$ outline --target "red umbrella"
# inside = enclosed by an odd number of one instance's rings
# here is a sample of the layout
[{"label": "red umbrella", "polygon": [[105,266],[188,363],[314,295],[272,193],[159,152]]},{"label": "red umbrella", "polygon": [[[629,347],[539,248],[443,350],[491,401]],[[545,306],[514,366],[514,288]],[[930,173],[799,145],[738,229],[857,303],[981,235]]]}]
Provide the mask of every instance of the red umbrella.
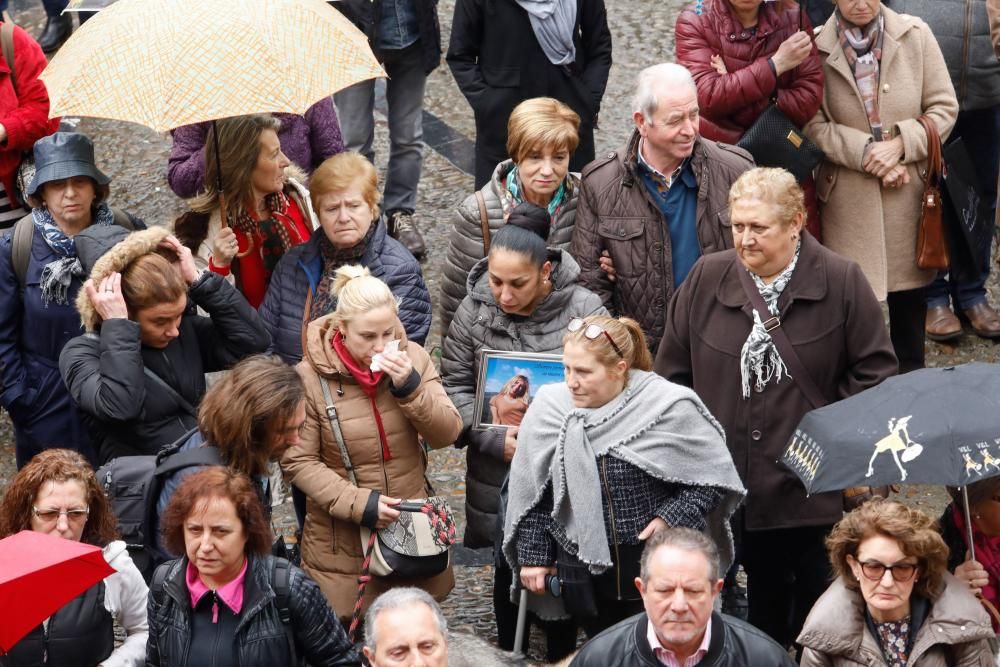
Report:
[{"label": "red umbrella", "polygon": [[25,635],[73,598],[115,571],[106,561],[99,547],[38,532],[26,530],[0,541],[0,655],[6,653]]}]

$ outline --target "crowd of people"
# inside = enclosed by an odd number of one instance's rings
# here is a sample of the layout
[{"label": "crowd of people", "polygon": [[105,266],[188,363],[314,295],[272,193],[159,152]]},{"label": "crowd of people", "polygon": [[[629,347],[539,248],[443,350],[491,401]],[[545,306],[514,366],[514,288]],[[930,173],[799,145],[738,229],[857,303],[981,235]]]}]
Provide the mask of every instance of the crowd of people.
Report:
[{"label": "crowd of people", "polygon": [[[807,12],[792,0],[696,0],[676,18],[676,63],[651,63],[636,77],[631,119],[601,118],[633,130],[622,147],[595,147],[595,129],[613,57],[605,0],[457,0],[445,60],[475,116],[475,187],[455,208],[434,315],[442,338],[440,366],[424,346],[432,332],[432,299],[421,262],[434,262],[418,227],[424,85],[443,56],[436,0],[345,0],[332,4],[362,30],[386,71],[390,155],[383,184],[373,164],[375,82],[362,82],[315,103],[305,114],[257,114],[175,129],[167,180],[189,209],[175,221],[145,221],[117,208],[88,136],[57,130],[38,72],[73,29],[53,0],[39,43],[14,26],[15,81],[0,67],[0,235],[0,401],[14,425],[17,474],[0,500],[0,539],[31,530],[98,547],[114,573],[58,609],[0,657],[0,665],[447,665],[461,660],[439,605],[455,586],[450,547],[493,548],[493,607],[499,648],[524,653],[523,622],[544,634],[544,659],[580,665],[776,665],[993,666],[1000,648],[1000,478],[983,479],[934,518],[868,489],[853,510],[840,491],[810,494],[781,456],[804,414],[924,366],[925,339],[953,340],[967,323],[977,336],[1000,339],[1000,315],[986,299],[986,277],[957,254],[949,272],[922,268],[916,253],[927,163],[936,141],[959,135],[977,171],[978,190],[995,216],[1000,166],[1000,0],[833,0]],[[805,175],[742,142],[772,111],[823,154]],[[465,513],[459,526],[428,478],[428,451],[451,446],[465,450]],[[154,510],[139,518],[145,543],[124,542],[127,521],[109,478],[128,464],[145,470]],[[486,393],[486,351],[561,360],[562,382],[538,383],[523,368]],[[296,536],[275,535],[270,516],[289,493],[296,511]],[[23,152],[32,153],[35,172],[21,178]],[[963,5],[964,30],[946,15]]]}]

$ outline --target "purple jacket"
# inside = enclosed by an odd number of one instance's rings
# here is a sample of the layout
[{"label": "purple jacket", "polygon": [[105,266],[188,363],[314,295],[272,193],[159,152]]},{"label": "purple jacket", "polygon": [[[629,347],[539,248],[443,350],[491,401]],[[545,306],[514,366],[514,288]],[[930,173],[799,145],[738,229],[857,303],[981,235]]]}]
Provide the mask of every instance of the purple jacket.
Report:
[{"label": "purple jacket", "polygon": [[[309,108],[304,116],[285,113],[272,114],[282,122],[279,136],[282,150],[290,160],[309,174],[326,159],[333,155],[345,151],[337,114],[331,98],[325,98]],[[192,198],[201,191],[204,177],[204,146],[209,126],[209,121],[176,128],[172,133],[173,143],[168,163],[168,182],[172,190],[181,198]]]}]

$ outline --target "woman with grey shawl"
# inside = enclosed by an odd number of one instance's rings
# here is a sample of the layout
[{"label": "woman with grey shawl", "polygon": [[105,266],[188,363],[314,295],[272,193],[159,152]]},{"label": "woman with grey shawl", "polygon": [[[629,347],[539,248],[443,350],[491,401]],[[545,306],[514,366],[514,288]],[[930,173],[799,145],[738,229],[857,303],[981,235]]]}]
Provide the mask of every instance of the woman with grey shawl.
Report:
[{"label": "woman with grey shawl", "polygon": [[[719,545],[724,568],[733,558],[733,544],[728,521],[745,493],[726,446],[723,431],[693,391],[671,383],[650,372],[652,362],[640,324],[630,319],[595,316],[570,321],[564,343],[565,382],[541,388],[524,416],[518,437],[519,446],[512,460],[503,544],[504,555],[518,574],[522,586],[533,593],[528,606],[542,618],[574,617],[590,636],[644,609],[635,584],[643,542],[656,532],[676,525],[704,531]],[[549,575],[558,575],[564,585],[561,598],[543,595]]]},{"label": "woman with grey shawl", "polygon": [[95,166],[93,142],[83,134],[59,132],[39,140],[34,146],[36,174],[25,190],[33,212],[18,222],[12,230],[0,239],[0,372],[3,381],[0,402],[9,413],[14,426],[17,468],[23,467],[36,453],[53,446],[78,450],[96,464],[95,454],[59,373],[58,358],[67,341],[83,333],[75,304],[76,295],[87,276],[76,250],[75,236],[92,225],[120,225],[132,228],[145,228],[142,222],[107,206],[110,179]]}]

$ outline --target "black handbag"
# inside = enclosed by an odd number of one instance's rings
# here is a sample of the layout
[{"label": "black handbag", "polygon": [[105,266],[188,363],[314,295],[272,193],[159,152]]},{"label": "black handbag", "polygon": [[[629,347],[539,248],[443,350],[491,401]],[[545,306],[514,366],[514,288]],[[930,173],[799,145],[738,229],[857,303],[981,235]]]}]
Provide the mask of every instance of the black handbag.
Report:
[{"label": "black handbag", "polygon": [[[800,183],[809,177],[825,156],[822,150],[806,137],[799,128],[777,107],[777,89],[771,96],[771,105],[760,114],[736,145],[746,150],[752,155],[757,165],[763,167],[781,167],[792,173]],[[799,9],[799,29],[802,30],[802,13]]]}]

